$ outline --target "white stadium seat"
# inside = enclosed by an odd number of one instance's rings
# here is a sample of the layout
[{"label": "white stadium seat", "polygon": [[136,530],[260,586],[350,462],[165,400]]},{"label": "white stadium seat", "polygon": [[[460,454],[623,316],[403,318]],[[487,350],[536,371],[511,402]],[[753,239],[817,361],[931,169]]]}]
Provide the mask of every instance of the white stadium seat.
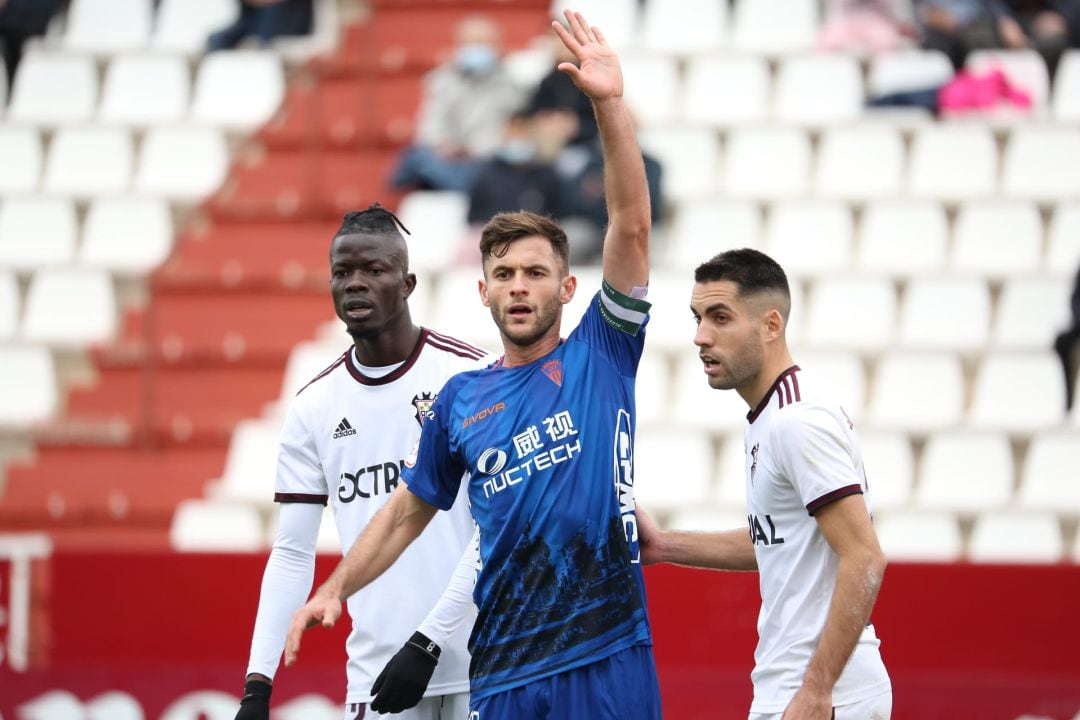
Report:
[{"label": "white stadium seat", "polygon": [[938,510],[897,510],[875,516],[875,526],[880,545],[889,559],[912,562],[954,562],[962,557],[963,543],[958,519],[951,513]]},{"label": "white stadium seat", "polygon": [[666,421],[672,392],[671,386],[672,376],[667,355],[646,341],[644,352],[638,366],[637,379],[635,386],[635,398],[638,428],[651,425],[659,427]]},{"label": "white stadium seat", "polygon": [[407,194],[400,202],[398,216],[410,233],[410,267],[415,270],[443,270],[457,263],[462,244],[468,233],[467,213],[469,200],[466,194],[454,191],[415,191]]},{"label": "white stadium seat", "polygon": [[674,400],[670,413],[672,421],[688,428],[703,428],[712,431],[743,429],[749,408],[735,390],[714,390],[709,386],[701,360],[696,354],[687,353],[680,355],[676,366]]},{"label": "white stadium seat", "polygon": [[167,204],[160,200],[125,197],[94,200],[90,205],[86,216],[79,256],[80,263],[86,266],[106,269],[116,273],[137,276],[143,275],[163,264],[172,247],[173,233],[171,213]]},{"label": "white stadium seat", "polygon": [[1005,148],[1002,165],[1002,190],[1005,195],[1042,202],[1080,198],[1080,174],[1073,172],[1071,168],[1080,167],[1080,129],[1072,127],[1046,127],[1022,126],[1012,132]]},{"label": "white stadium seat", "polygon": [[181,501],[176,509],[170,530],[170,541],[173,549],[182,552],[254,552],[266,547],[262,520],[257,509],[250,505],[239,503],[225,503],[211,500],[191,499]]},{"label": "white stadium seat", "polygon": [[1047,249],[1043,268],[1045,272],[1069,278],[1073,278],[1077,269],[1080,265],[1080,202],[1057,204],[1049,225]]},{"label": "white stadium seat", "polygon": [[939,124],[917,130],[912,141],[908,179],[908,191],[918,197],[954,201],[993,195],[997,186],[997,150],[991,130],[985,126],[970,124]]},{"label": "white stadium seat", "polygon": [[948,221],[942,205],[928,201],[884,200],[867,204],[862,213],[857,264],[862,270],[904,276],[910,276],[940,271],[945,268],[948,231]]},{"label": "white stadium seat", "polygon": [[1003,511],[982,514],[976,519],[971,535],[968,556],[971,561],[983,563],[1015,563],[1019,564],[1056,563],[1061,559],[1064,551],[1064,544],[1058,519],[1053,513]]},{"label": "white stadium seat", "polygon": [[861,114],[863,104],[862,79],[858,62],[854,57],[842,54],[794,56],[784,59],[780,64],[775,85],[775,118],[780,122],[810,127],[820,127],[854,120]]},{"label": "white stadium seat", "polygon": [[953,66],[945,54],[936,50],[904,49],[874,56],[870,62],[868,81],[868,93],[873,97],[940,87],[950,80],[954,74]]},{"label": "white stadium seat", "polygon": [[859,429],[859,437],[868,487],[868,499],[874,513],[883,510],[893,509],[907,505],[911,499],[914,482],[914,459],[910,441],[906,434],[897,432],[866,430]]},{"label": "white stadium seat", "polygon": [[962,368],[958,358],[950,354],[942,353],[894,351],[883,356],[878,363],[871,396],[869,417],[875,427],[913,432],[924,432],[957,425],[961,419],[964,400],[964,380]]},{"label": "white stadium seat", "polygon": [[986,353],[976,373],[973,400],[969,413],[969,421],[973,426],[1016,432],[1029,432],[1053,427],[1064,421],[1064,380],[1060,361],[1052,351],[1025,353]]},{"label": "white stadium seat", "polygon": [[658,511],[670,510],[702,504],[710,498],[713,453],[710,437],[706,432],[692,433],[684,431],[655,429],[650,432],[637,434],[635,438],[634,457],[634,498],[648,509],[654,508]]},{"label": "white stadium seat", "polygon": [[770,200],[804,195],[809,189],[811,162],[811,145],[806,133],[795,128],[748,127],[731,131],[727,139],[724,178],[724,189],[730,197]]},{"label": "white stadium seat", "polygon": [[824,396],[841,404],[848,416],[857,422],[863,415],[866,402],[866,384],[865,371],[861,358],[857,353],[831,350],[798,350],[795,354],[796,363],[813,380],[815,387],[821,388]]},{"label": "white stadium seat", "polygon": [[1014,481],[1013,457],[1008,438],[1003,434],[956,431],[938,433],[930,436],[923,450],[920,482],[916,490],[916,502],[926,508],[951,510],[965,512],[1005,506],[1012,498]]},{"label": "white stadium seat", "polygon": [[620,59],[624,72],[624,96],[635,118],[642,126],[649,127],[662,126],[676,119],[681,87],[678,64],[675,59],[653,54],[633,54]]},{"label": "white stadium seat", "polygon": [[1030,111],[1008,114],[1018,120],[1046,114],[1049,98],[1049,77],[1045,59],[1034,49],[1022,49],[1020,50],[975,50],[968,55],[965,64],[967,70],[977,74],[984,74],[992,70],[999,69],[1003,72],[1011,85],[1029,94],[1033,103]]},{"label": "white stadium seat", "polygon": [[811,49],[818,29],[818,3],[813,0],[787,0],[781,3],[774,0],[741,0],[735,4],[732,27],[732,46],[741,51],[773,55],[799,52]]},{"label": "white stadium seat", "polygon": [[48,198],[37,196],[12,197],[0,203],[0,267],[6,267],[25,272],[44,267],[70,264],[74,260],[78,227],[75,207],[71,201],[63,198]]},{"label": "white stadium seat", "polygon": [[295,395],[312,381],[323,371],[330,367],[351,346],[343,335],[341,338],[306,341],[295,345],[290,352],[283,378],[280,395],[281,405],[287,405]]},{"label": "white stadium seat", "polygon": [[[501,348],[498,331],[492,319],[490,309],[482,304],[477,282],[483,277],[479,267],[471,268],[455,268],[440,274],[434,293],[435,299],[431,325],[439,331],[485,348]],[[578,318],[571,318],[569,311],[564,309],[563,333],[568,333],[570,319],[575,326]],[[580,293],[580,302],[584,303],[599,286],[589,286]]]},{"label": "white stadium seat", "polygon": [[690,308],[691,299],[694,283],[692,273],[681,271],[654,271],[650,273],[648,299],[652,306],[650,310],[650,320],[646,330],[648,340],[654,347],[680,354],[696,352],[693,340],[696,328]]},{"label": "white stadium seat", "polygon": [[849,207],[838,201],[795,200],[779,202],[773,205],[767,221],[766,238],[767,252],[792,276],[812,275],[848,269],[852,264],[854,237],[854,223]]},{"label": "white stadium seat", "polygon": [[1037,350],[1051,347],[1058,333],[1065,329],[1069,322],[1069,302],[1071,289],[1068,282],[1062,279],[1037,276],[1026,278],[1015,278],[1006,281],[999,297],[993,335],[995,346],[1000,348]]},{"label": "white stadium seat", "polygon": [[125,192],[131,185],[134,151],[132,135],[122,127],[72,126],[59,129],[56,133],[50,147],[43,180],[43,190],[48,193],[67,195],[80,199],[103,195],[113,195]]},{"label": "white stadium seat", "polygon": [[0,165],[0,194],[30,193],[38,189],[43,165],[43,153],[40,135],[36,128],[28,126],[5,125],[0,125],[0,157],[3,161]]},{"label": "white stadium seat", "polygon": [[640,142],[644,151],[653,155],[663,164],[662,183],[665,196],[672,200],[710,196],[717,187],[718,167],[720,153],[719,140],[716,133],[704,128],[678,127],[647,129],[640,134]]},{"label": "white stadium seat", "polygon": [[37,271],[32,278],[27,296],[22,331],[23,337],[28,340],[65,348],[81,348],[113,339],[118,327],[118,312],[112,278],[105,272],[81,268],[56,268]]},{"label": "white stadium seat", "polygon": [[716,457],[715,470],[716,499],[725,508],[738,510],[745,513],[746,505],[746,453],[744,436],[742,432],[731,431],[724,434]]},{"label": "white stadium seat", "polygon": [[728,4],[714,0],[647,0],[641,24],[642,43],[647,51],[683,56],[691,56],[719,49],[724,43],[727,26]]},{"label": "white stadium seat", "polygon": [[752,55],[692,57],[688,62],[682,100],[682,115],[689,122],[715,127],[723,127],[756,123],[765,120],[770,113],[771,83],[768,65],[764,58]]},{"label": "white stadium seat", "polygon": [[905,153],[903,141],[898,131],[886,126],[863,126],[830,129],[823,134],[819,146],[814,186],[819,194],[840,199],[859,201],[890,197],[900,194]]},{"label": "white stadium seat", "polygon": [[259,504],[269,507],[273,501],[278,452],[278,439],[280,431],[280,418],[245,420],[238,423],[231,436],[223,474],[210,489],[209,496],[216,499],[242,501]]},{"label": "white stadium seat", "polygon": [[1080,50],[1073,49],[1066,51],[1059,62],[1054,85],[1052,101],[1053,116],[1056,121],[1072,123],[1080,122]]},{"label": "white stadium seat", "polygon": [[15,79],[8,111],[8,119],[17,122],[51,126],[89,121],[93,116],[97,102],[98,88],[96,71],[92,58],[81,55],[37,51],[27,53],[20,63]]},{"label": "white stadium seat", "polygon": [[72,0],[67,13],[66,32],[62,41],[66,47],[73,50],[108,54],[145,47],[149,40],[153,19],[152,0]]},{"label": "white stadium seat", "polygon": [[205,47],[207,39],[210,34],[232,23],[239,13],[239,5],[233,0],[200,0],[196,3],[186,0],[160,0],[152,43],[155,48],[192,54],[200,53]]},{"label": "white stadium seat", "polygon": [[943,349],[963,351],[978,351],[985,345],[989,336],[991,309],[991,296],[985,281],[974,278],[947,277],[917,278],[909,281],[904,297],[899,331],[900,343],[907,347],[923,349]]},{"label": "white stadium seat", "polygon": [[1025,508],[1052,511],[1073,516],[1080,516],[1080,435],[1074,431],[1054,431],[1035,435],[1028,448],[1022,472],[1022,482],[1018,496],[1019,504]]},{"label": "white stadium seat", "polygon": [[666,526],[671,529],[695,532],[718,532],[745,528],[747,524],[747,516],[743,513],[730,509],[711,507],[699,507],[679,510],[671,514]]},{"label": "white stadium seat", "polygon": [[228,167],[228,157],[224,135],[217,129],[180,126],[154,128],[149,130],[143,140],[135,177],[135,191],[144,196],[163,197],[175,202],[198,202],[214,192],[224,181]]},{"label": "white stadium seat", "polygon": [[168,54],[129,54],[116,56],[109,64],[105,75],[98,118],[101,122],[142,126],[182,121],[186,115],[190,96],[190,73],[184,57]]},{"label": "white stadium seat", "polygon": [[961,206],[955,222],[951,268],[964,273],[975,273],[997,278],[1012,274],[1035,271],[1040,266],[1043,228],[1036,205],[1027,202],[994,200],[969,202]]},{"label": "white stadium seat", "polygon": [[762,215],[756,204],[746,201],[728,201],[721,199],[708,198],[680,203],[670,229],[665,254],[667,264],[673,269],[679,271],[690,271],[715,255],[728,249],[743,248],[760,248],[762,244]]},{"label": "white stadium seat", "polygon": [[582,13],[589,23],[600,28],[609,44],[618,51],[623,51],[634,46],[638,40],[641,3],[637,0],[553,0],[551,7],[551,17],[557,17],[565,23],[562,10],[568,8]]},{"label": "white stadium seat", "polygon": [[21,304],[20,294],[17,280],[13,271],[0,269],[0,341],[5,341],[14,337],[17,333]]},{"label": "white stadium seat", "polygon": [[532,88],[538,86],[541,81],[556,64],[551,46],[541,44],[535,45],[508,52],[503,58],[502,64],[505,70],[512,80],[520,87]]},{"label": "white stadium seat", "polygon": [[281,59],[275,52],[264,50],[250,50],[209,53],[202,61],[196,74],[190,117],[193,122],[220,126],[230,130],[245,131],[254,129],[267,122],[281,105],[285,91],[285,74]]},{"label": "white stadium seat", "polygon": [[58,411],[58,396],[55,369],[52,356],[46,348],[39,346],[24,346],[2,345],[0,349],[0,366],[5,369],[0,375],[0,428],[29,428],[51,419]]},{"label": "white stadium seat", "polygon": [[896,291],[891,281],[869,277],[841,277],[817,280],[809,294],[809,307],[805,338],[813,347],[838,348],[865,351],[881,350],[891,343],[896,322]]}]

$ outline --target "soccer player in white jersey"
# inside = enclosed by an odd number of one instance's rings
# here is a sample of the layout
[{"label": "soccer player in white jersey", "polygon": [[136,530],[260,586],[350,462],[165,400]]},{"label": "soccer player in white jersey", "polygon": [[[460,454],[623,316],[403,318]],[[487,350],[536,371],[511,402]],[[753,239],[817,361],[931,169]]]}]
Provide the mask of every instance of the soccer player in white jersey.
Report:
[{"label": "soccer player in white jersey", "polygon": [[891,716],[891,684],[879,652],[879,642],[869,618],[887,564],[872,525],[862,454],[853,421],[841,406],[816,392],[814,381],[794,363],[784,337],[790,309],[790,294],[785,272],[774,260],[756,250],[743,249],[724,252],[698,267],[690,306],[698,327],[694,338],[708,383],[714,390],[736,390],[749,406],[745,428],[745,472],[749,528],[717,533],[663,532],[638,508],[643,560],[726,570],[759,570],[762,605],[759,616],[750,720],[885,720]]},{"label": "soccer player in white jersey", "polygon": [[[293,399],[281,431],[274,498],[280,504],[277,535],[265,571],[254,631],[245,692],[236,720],[266,720],[269,715],[269,695],[293,611],[303,605],[312,587],[316,540],[324,505],[331,503],[342,547],[348,549],[398,484],[403,463],[416,442],[444,381],[459,372],[485,366],[483,350],[413,323],[407,302],[417,280],[408,268],[408,250],[393,215],[376,204],[365,211],[348,213],[330,245],[331,294],[336,311],[354,342],[337,360],[308,383]],[[415,708],[391,717],[413,720],[462,720],[468,705],[468,623],[455,619],[425,618],[447,586],[474,532],[466,502],[439,516],[392,570],[347,601],[354,625],[348,640],[346,718],[365,717],[365,710],[382,710],[371,689],[378,673],[407,639],[407,649],[430,658],[425,664],[431,677],[424,700]],[[472,571],[464,578],[471,589]]]}]

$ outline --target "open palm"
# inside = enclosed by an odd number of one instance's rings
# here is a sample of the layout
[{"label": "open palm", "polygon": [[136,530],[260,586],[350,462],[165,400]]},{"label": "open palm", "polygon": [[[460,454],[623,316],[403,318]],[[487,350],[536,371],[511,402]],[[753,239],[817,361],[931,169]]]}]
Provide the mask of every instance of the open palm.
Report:
[{"label": "open palm", "polygon": [[568,62],[559,64],[558,69],[568,74],[577,87],[593,100],[598,101],[621,96],[623,92],[623,79],[618,57],[608,45],[603,35],[598,28],[590,27],[581,14],[566,9],[565,16],[569,25],[569,30],[556,21],[551,24],[566,47],[574,54],[578,61],[578,66]]}]

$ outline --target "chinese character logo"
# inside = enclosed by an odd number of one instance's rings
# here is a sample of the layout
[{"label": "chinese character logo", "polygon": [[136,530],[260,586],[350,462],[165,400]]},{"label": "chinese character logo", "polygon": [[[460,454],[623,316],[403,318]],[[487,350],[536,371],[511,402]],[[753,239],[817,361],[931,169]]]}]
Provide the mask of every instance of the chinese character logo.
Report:
[{"label": "chinese character logo", "polygon": [[571,435],[576,435],[577,431],[574,427],[572,419],[568,411],[562,411],[554,416],[545,418],[543,422],[546,434],[550,437],[552,441],[559,441]]},{"label": "chinese character logo", "polygon": [[519,459],[525,457],[540,448],[545,447],[540,441],[538,429],[535,425],[527,427],[524,431],[513,437],[513,443]]}]

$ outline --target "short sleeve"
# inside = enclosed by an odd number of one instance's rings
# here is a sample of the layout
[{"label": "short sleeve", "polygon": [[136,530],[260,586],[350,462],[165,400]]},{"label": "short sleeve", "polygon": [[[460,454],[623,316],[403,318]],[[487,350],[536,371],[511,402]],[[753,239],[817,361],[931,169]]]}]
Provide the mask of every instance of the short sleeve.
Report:
[{"label": "short sleeve", "polygon": [[857,473],[851,450],[851,444],[837,417],[821,406],[796,406],[774,419],[770,434],[770,444],[782,474],[793,484],[810,516],[826,505],[845,496],[863,492],[862,482]]},{"label": "short sleeve", "polygon": [[416,448],[405,461],[402,479],[413,494],[429,504],[446,511],[452,507],[459,491],[465,464],[452,452],[448,421],[453,398],[457,393],[447,392],[448,388],[444,387],[431,409],[431,414],[425,422]]},{"label": "short sleeve", "polygon": [[288,413],[280,435],[274,497],[275,502],[290,502],[311,503],[327,505],[329,492],[314,436],[303,419],[299,408],[295,402]]},{"label": "short sleeve", "polygon": [[605,355],[617,365],[624,376],[632,377],[636,375],[638,363],[644,348],[644,328],[648,321],[650,305],[647,301],[626,296],[604,281],[600,290],[592,299],[579,324],[570,335],[571,340],[580,340]]}]

